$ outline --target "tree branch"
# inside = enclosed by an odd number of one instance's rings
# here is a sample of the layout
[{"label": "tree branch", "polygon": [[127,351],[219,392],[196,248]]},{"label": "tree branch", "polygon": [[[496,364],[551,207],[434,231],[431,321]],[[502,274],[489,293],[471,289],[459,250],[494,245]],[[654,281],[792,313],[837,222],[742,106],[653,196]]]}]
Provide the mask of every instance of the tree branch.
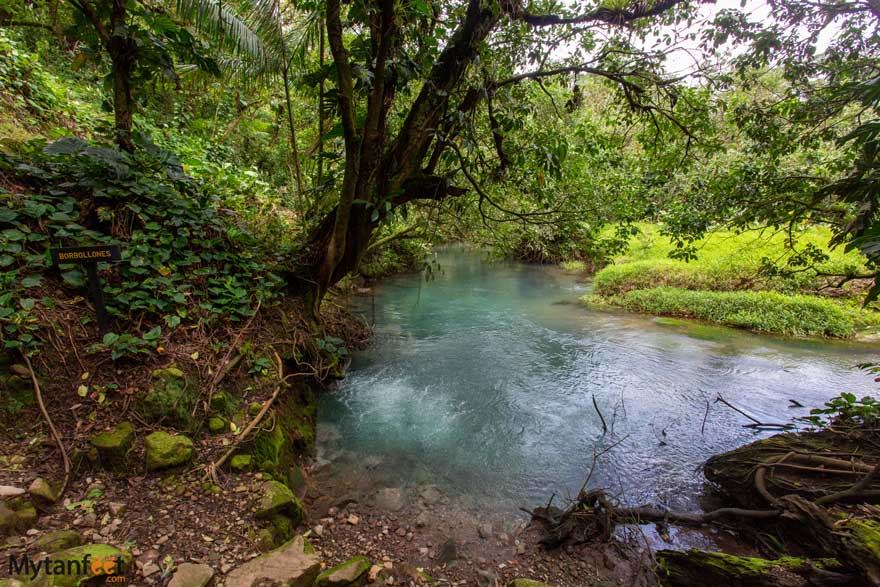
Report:
[{"label": "tree branch", "polygon": [[617,9],[599,7],[590,12],[578,16],[566,17],[552,14],[538,15],[527,12],[518,0],[504,4],[503,8],[512,19],[520,20],[534,27],[591,23],[597,23],[621,26],[641,18],[657,16],[684,2],[686,0],[660,0],[652,5],[646,2],[638,2],[629,7]]}]

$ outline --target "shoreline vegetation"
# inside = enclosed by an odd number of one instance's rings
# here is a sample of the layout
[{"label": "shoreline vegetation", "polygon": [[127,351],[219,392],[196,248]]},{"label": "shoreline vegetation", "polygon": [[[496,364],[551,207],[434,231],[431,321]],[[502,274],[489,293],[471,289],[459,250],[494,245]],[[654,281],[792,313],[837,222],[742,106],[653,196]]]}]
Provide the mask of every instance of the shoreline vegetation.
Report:
[{"label": "shoreline vegetation", "polygon": [[[637,234],[631,238],[627,252],[615,258],[592,276],[592,291],[581,299],[587,305],[605,305],[653,315],[695,319],[759,332],[799,337],[857,338],[872,339],[880,329],[880,315],[875,304],[863,308],[861,304],[866,286],[856,278],[837,285],[847,277],[865,272],[866,259],[859,253],[826,248],[831,236],[829,231],[813,227],[795,234],[790,247],[788,233],[769,231],[736,232],[725,230],[710,231],[703,240],[696,243],[696,259],[687,261],[670,258],[675,249],[657,225],[639,223]],[[806,247],[823,255],[819,262],[787,267],[780,262],[790,259]],[[584,269],[576,262],[564,262],[559,265],[567,271],[578,272]]]}]

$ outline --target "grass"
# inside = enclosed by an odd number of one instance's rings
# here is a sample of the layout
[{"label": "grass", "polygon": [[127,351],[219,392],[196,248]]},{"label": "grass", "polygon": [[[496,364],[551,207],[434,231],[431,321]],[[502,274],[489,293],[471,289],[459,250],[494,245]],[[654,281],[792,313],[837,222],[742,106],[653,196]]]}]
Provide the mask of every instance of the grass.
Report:
[{"label": "grass", "polygon": [[[760,270],[764,259],[768,258],[781,265],[792,252],[787,245],[787,234],[769,231],[740,233],[720,230],[710,233],[698,246],[698,259],[688,262],[671,259],[667,255],[675,248],[655,225],[641,224],[640,233],[631,239],[629,251],[596,274],[593,281],[593,294],[588,301],[610,304],[634,311],[660,315],[694,318],[755,331],[797,336],[814,336],[851,338],[864,328],[880,326],[880,313],[857,307],[860,290],[855,286],[838,292],[843,299],[815,296],[816,290],[826,282],[813,270],[784,275],[767,275]],[[865,259],[858,253],[826,249],[831,233],[823,228],[811,228],[796,235],[798,249],[811,245],[824,251],[829,257],[815,268],[821,273],[841,274],[864,271]]]},{"label": "grass", "polygon": [[570,260],[566,261],[562,261],[559,265],[564,271],[572,273],[582,273],[586,271],[587,267],[585,262],[580,260]]},{"label": "grass", "polygon": [[851,338],[861,328],[880,325],[880,317],[875,313],[866,311],[817,296],[761,291],[718,292],[689,290],[671,287],[633,290],[609,299],[611,303],[629,310],[660,315],[695,318],[720,324],[764,332],[796,336],[813,336]]},{"label": "grass", "polygon": [[[639,224],[640,233],[631,240],[628,253],[615,259],[614,263],[595,274],[594,292],[603,296],[617,295],[632,290],[665,286],[699,290],[724,291],[761,290],[801,293],[820,287],[824,283],[815,271],[804,271],[785,276],[762,275],[760,270],[764,257],[782,264],[791,251],[786,245],[787,233],[769,231],[740,233],[722,230],[711,232],[707,238],[698,243],[698,258],[689,262],[675,260],[668,257],[675,247],[660,233],[657,225]],[[817,265],[816,269],[821,273],[842,274],[858,272],[864,270],[865,258],[857,252],[844,253],[842,248],[829,251],[826,246],[832,235],[827,229],[815,227],[797,234],[797,245],[799,249],[812,245],[826,252],[830,259]],[[851,288],[843,293],[855,294]]]}]

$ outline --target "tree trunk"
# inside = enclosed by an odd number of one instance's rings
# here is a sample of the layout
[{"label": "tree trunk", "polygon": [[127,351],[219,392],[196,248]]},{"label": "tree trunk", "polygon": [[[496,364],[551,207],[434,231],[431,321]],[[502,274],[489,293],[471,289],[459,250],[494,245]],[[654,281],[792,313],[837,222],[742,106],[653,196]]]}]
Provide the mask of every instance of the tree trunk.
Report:
[{"label": "tree trunk", "polygon": [[118,146],[127,152],[135,152],[135,146],[132,139],[133,109],[131,86],[131,77],[138,53],[137,42],[128,35],[126,22],[127,12],[126,0],[113,0],[109,36],[105,42],[111,59],[114,93],[115,137]]},{"label": "tree trunk", "polygon": [[133,121],[131,88],[130,83],[131,73],[134,61],[129,55],[127,39],[120,37],[113,37],[110,42],[114,95],[115,136],[118,146],[127,152],[134,152],[135,148],[132,138],[132,127]]}]

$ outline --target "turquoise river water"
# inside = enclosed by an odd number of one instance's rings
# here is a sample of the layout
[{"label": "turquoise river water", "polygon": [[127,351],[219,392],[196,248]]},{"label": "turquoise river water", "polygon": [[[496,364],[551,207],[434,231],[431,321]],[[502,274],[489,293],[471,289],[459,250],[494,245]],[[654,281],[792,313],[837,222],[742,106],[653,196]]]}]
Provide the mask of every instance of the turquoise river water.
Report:
[{"label": "turquoise river water", "polygon": [[[789,398],[814,407],[842,391],[864,394],[876,390],[870,376],[855,366],[876,357],[876,348],[863,344],[777,338],[699,324],[588,308],[577,303],[590,286],[552,267],[488,261],[478,252],[454,246],[438,251],[439,270],[431,282],[416,274],[387,279],[369,296],[357,297],[355,308],[375,324],[376,340],[370,349],[356,354],[346,379],[319,404],[319,456],[332,466],[361,467],[381,486],[438,484],[448,492],[513,508],[544,503],[554,493],[563,498],[574,495],[582,485],[595,452],[619,443],[599,460],[589,485],[605,488],[624,501],[695,510],[702,482],[700,463],[713,454],[743,445],[762,434],[742,427],[749,420],[713,400],[719,395],[764,421],[785,422],[808,411],[789,407]],[[605,434],[593,402],[593,396],[610,429]]]}]

